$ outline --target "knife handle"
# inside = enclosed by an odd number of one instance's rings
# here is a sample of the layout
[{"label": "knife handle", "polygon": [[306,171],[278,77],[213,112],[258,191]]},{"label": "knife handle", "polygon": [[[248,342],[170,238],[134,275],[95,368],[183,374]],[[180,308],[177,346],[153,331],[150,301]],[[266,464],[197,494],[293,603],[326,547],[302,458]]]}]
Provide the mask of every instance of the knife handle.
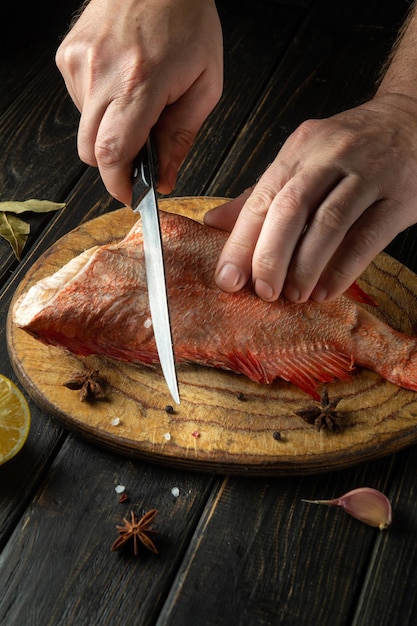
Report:
[{"label": "knife handle", "polygon": [[146,143],[146,148],[147,146],[149,164],[155,190],[159,182],[159,163],[156,148],[155,142],[153,139],[153,133],[152,131]]},{"label": "knife handle", "polygon": [[155,189],[158,181],[158,164],[156,150],[150,136],[144,145],[141,149],[136,158],[133,165],[132,188],[132,199],[131,206],[136,207],[153,185]]}]

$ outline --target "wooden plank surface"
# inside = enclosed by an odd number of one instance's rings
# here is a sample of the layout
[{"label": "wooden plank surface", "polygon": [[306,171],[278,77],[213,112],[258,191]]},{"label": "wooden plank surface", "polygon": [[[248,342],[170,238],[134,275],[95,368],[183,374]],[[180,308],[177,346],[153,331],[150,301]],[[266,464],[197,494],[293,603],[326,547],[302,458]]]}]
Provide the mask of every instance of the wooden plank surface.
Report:
[{"label": "wooden plank surface", "polygon": [[[351,610],[361,589],[375,541],[379,539],[377,531],[361,524],[339,510],[304,504],[301,499],[342,495],[347,483],[353,486],[367,484],[386,490],[387,465],[376,462],[356,470],[289,480],[283,477],[267,480],[233,477],[226,479],[213,499],[212,506],[204,511],[198,534],[193,539],[158,621],[158,626],[173,626],[180,624],[228,625],[281,624],[292,626],[319,624],[348,624]],[[380,623],[370,619],[369,625]]]},{"label": "wooden plank surface", "polygon": [[[47,67],[51,68],[55,52],[61,40],[62,35],[67,31],[73,14],[80,4],[77,0],[67,0],[60,5],[50,0],[40,0],[36,3],[27,3],[23,8],[21,4],[8,2],[3,8],[2,15],[2,25],[0,41],[0,83],[2,87],[0,91],[0,116],[7,108],[12,107],[23,91],[31,88],[32,81]],[[34,87],[34,99],[32,103],[36,109],[37,94]],[[49,92],[44,92],[46,98]]]},{"label": "wooden plank surface", "polygon": [[[17,624],[51,626],[62,626],[70,624],[153,624],[189,541],[211,487],[213,479],[196,474],[172,472],[129,461],[69,438],[60,452],[33,500],[23,515],[3,553],[0,571],[0,622],[5,625]],[[154,538],[160,554],[156,555],[144,550],[135,559],[129,547],[115,554],[109,551],[118,534],[116,528],[132,509],[138,517],[151,508],[159,510],[153,528],[159,532]],[[123,483],[129,496],[128,503],[121,503],[114,487]],[[180,491],[177,497],[172,494],[173,487]]]},{"label": "wooden plank surface", "polygon": [[[31,198],[44,198],[62,203],[87,167],[79,161],[76,149],[76,137],[79,115],[66,90],[63,79],[55,65],[55,53],[63,36],[68,28],[73,14],[80,4],[77,0],[69,0],[62,5],[48,0],[41,0],[40,4],[31,4],[23,8],[19,5],[7,6],[5,13],[0,41],[0,117],[1,139],[0,166],[0,200],[25,200]],[[24,218],[30,225],[31,231],[24,251],[25,255],[44,228],[55,219],[52,213],[42,215],[24,214]],[[16,260],[9,246],[2,240],[0,247],[1,285],[17,265]]]},{"label": "wooden plank surface", "polygon": [[414,496],[415,480],[417,473],[417,457],[415,449],[398,455],[393,468],[394,481],[390,490],[390,495],[396,516],[395,525],[390,534],[378,536],[369,560],[369,568],[361,590],[352,620],[353,626],[368,626],[368,624],[411,624],[416,621],[417,611],[417,595],[409,591],[417,585],[417,545],[415,539],[417,535],[417,504]]}]

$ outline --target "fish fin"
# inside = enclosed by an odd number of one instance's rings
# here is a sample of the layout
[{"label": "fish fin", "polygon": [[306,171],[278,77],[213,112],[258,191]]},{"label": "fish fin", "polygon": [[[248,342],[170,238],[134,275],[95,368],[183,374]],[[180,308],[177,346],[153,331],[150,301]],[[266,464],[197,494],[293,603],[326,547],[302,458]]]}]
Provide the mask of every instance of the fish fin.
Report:
[{"label": "fish fin", "polygon": [[377,302],[368,294],[355,282],[345,291],[344,295],[348,297],[356,302],[363,304],[367,304],[375,307],[379,306]]},{"label": "fish fin", "polygon": [[349,379],[349,375],[353,368],[353,357],[325,347],[322,347],[307,354],[302,351],[296,351],[288,353],[280,364],[280,371],[279,376],[288,381],[294,384],[317,400],[321,399],[316,387],[321,383],[331,382],[336,379],[345,380]]},{"label": "fish fin", "polygon": [[319,383],[330,382],[336,379],[348,380],[353,367],[353,359],[351,355],[347,355],[325,346],[318,346],[313,349],[308,349],[289,350],[284,353],[280,353],[276,361],[269,360],[267,364],[260,362],[256,355],[249,351],[244,354],[235,354],[228,358],[232,364],[232,368],[244,374],[249,378],[260,383],[271,383],[274,379],[279,377],[297,386],[315,399],[319,400],[320,396],[317,390]]}]

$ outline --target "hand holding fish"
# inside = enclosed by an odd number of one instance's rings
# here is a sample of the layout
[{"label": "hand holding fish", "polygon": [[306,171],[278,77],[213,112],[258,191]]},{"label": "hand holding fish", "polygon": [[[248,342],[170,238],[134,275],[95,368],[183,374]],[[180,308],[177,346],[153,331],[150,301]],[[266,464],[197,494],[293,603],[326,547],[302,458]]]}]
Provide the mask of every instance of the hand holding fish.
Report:
[{"label": "hand holding fish", "polygon": [[417,7],[416,3],[403,28],[384,77],[375,97],[367,103],[324,120],[310,120],[301,125],[287,140],[276,158],[252,190],[228,204],[215,210],[206,217],[206,224],[230,230],[231,234],[221,254],[216,271],[217,284],[226,291],[238,291],[251,276],[257,295],[268,301],[276,300],[282,291],[290,301],[303,302],[310,298],[318,302],[333,298],[345,291],[376,255],[402,230],[417,222],[417,104]]},{"label": "hand holding fish", "polygon": [[132,161],[145,142],[151,128],[155,126],[155,137],[159,158],[159,190],[165,194],[171,191],[175,183],[177,172],[201,125],[220,97],[223,77],[222,56],[222,33],[214,0],[126,0],[118,4],[112,0],[91,0],[58,49],[56,60],[70,94],[81,115],[78,136],[78,149],[80,157],[86,163],[99,168],[105,186],[114,197],[127,204],[131,202],[131,179]]},{"label": "hand holding fish", "polygon": [[275,159],[253,188],[229,203],[215,209],[206,215],[205,222],[232,232],[221,254],[216,272],[217,284],[226,291],[238,291],[251,277],[258,295],[266,301],[273,301],[282,293],[293,302],[303,302],[310,298],[316,301],[334,298],[348,288],[372,260],[398,233],[417,221],[417,101],[394,93],[376,97],[368,103],[325,120],[310,120],[301,125],[288,139]]}]

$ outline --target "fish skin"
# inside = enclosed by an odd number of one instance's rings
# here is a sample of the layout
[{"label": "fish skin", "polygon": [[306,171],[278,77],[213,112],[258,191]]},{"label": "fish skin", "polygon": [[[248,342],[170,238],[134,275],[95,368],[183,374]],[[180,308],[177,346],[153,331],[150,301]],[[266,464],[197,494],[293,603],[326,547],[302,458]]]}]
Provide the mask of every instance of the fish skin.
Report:
[{"label": "fish skin", "polygon": [[[221,292],[214,282],[214,269],[228,233],[199,224],[186,217],[160,212],[174,349],[177,363],[194,363],[238,372],[259,383],[270,383],[279,377],[296,385],[315,399],[319,399],[318,384],[338,379],[348,379],[354,364],[368,368],[397,385],[417,391],[417,338],[402,334],[386,325],[348,296],[343,295],[329,302],[295,304],[281,298],[271,303],[260,301],[249,284],[236,294]],[[62,347],[78,355],[98,354],[133,363],[154,364],[159,362],[150,319],[143,252],[141,225],[140,219],[121,242],[93,248],[81,254],[52,276],[41,280],[16,302],[13,312],[14,322],[42,342]],[[348,294],[366,302],[367,298],[356,285]]]}]

